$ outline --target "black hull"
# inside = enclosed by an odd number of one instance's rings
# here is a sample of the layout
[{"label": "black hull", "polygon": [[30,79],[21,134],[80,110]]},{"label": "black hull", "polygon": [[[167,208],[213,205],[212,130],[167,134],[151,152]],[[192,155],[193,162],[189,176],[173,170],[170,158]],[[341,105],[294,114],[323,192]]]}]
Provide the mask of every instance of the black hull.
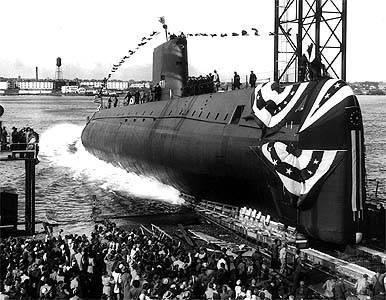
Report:
[{"label": "black hull", "polygon": [[[323,183],[311,193],[301,205],[297,199],[288,194],[279,178],[262,155],[262,145],[274,141],[302,144],[304,149],[309,147],[309,141],[317,145],[315,149],[321,149],[321,144],[326,145],[327,149],[349,149],[347,129],[340,133],[339,148],[328,138],[338,134],[336,128],[330,128],[327,137],[309,134],[306,141],[299,138],[300,124],[291,121],[291,125],[284,124],[277,130],[270,132],[255,120],[250,118],[252,89],[245,90],[211,94],[102,110],[94,114],[84,129],[82,136],[82,142],[87,150],[101,159],[132,172],[153,177],[164,183],[172,186],[185,193],[209,200],[256,208],[287,224],[300,226],[315,238],[334,243],[343,244],[353,241],[359,225],[357,220],[353,220],[351,197],[352,186],[351,179],[351,162],[349,151],[343,157],[324,177]],[[341,103],[329,121],[334,127],[345,121],[342,117],[346,106],[357,106],[356,98],[352,97]],[[311,82],[305,94],[311,94],[323,83]]]}]

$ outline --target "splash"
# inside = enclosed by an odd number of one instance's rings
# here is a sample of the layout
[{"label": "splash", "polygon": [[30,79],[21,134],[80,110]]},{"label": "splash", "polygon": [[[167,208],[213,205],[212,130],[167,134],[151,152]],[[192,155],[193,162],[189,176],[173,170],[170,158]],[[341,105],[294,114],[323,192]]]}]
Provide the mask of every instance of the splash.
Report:
[{"label": "splash", "polygon": [[180,204],[184,202],[179,196],[179,192],[175,189],[169,186],[165,185],[154,179],[128,172],[103,161],[95,157],[86,151],[81,142],[81,134],[83,127],[78,125],[70,124],[59,124],[48,129],[42,133],[40,139],[41,159],[46,159],[50,165],[68,168],[75,180],[86,180],[91,182],[95,182],[103,189],[111,191],[117,191],[128,196],[133,196],[142,198],[163,200],[173,204]]}]

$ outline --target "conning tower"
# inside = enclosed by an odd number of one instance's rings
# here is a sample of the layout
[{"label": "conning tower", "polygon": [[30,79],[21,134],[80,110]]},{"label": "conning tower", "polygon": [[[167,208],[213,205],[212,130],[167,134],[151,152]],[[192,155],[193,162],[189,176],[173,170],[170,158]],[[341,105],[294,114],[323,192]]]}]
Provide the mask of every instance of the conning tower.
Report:
[{"label": "conning tower", "polygon": [[182,37],[176,37],[155,48],[153,54],[153,69],[152,80],[154,85],[161,82],[162,92],[161,100],[166,100],[172,98],[179,98],[183,96],[183,90],[188,78],[188,69],[187,46],[186,38]]}]

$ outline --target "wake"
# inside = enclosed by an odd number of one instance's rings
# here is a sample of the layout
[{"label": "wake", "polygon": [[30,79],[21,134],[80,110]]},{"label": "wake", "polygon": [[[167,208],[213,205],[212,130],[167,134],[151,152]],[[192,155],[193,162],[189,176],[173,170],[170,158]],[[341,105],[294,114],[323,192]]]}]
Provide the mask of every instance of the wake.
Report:
[{"label": "wake", "polygon": [[97,182],[102,189],[106,190],[119,192],[124,195],[166,201],[173,204],[180,204],[184,202],[179,196],[179,192],[174,188],[161,183],[154,179],[128,172],[103,161],[95,157],[86,151],[81,142],[81,134],[83,127],[75,124],[59,124],[48,129],[40,135],[40,155],[42,160],[46,160],[52,166],[67,168],[75,180],[89,181],[91,183]]}]

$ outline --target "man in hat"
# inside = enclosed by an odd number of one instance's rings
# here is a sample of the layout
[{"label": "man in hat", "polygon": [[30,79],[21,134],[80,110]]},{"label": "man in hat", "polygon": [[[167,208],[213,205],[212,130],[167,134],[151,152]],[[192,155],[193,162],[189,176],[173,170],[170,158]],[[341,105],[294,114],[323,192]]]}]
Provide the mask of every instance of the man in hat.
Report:
[{"label": "man in hat", "polygon": [[241,85],[240,81],[240,77],[235,70],[233,80],[233,90],[237,89],[235,88],[240,89],[240,85]]},{"label": "man in hat", "polygon": [[252,70],[249,78],[249,83],[251,87],[255,87],[256,86],[256,82],[257,78],[253,71]]}]

